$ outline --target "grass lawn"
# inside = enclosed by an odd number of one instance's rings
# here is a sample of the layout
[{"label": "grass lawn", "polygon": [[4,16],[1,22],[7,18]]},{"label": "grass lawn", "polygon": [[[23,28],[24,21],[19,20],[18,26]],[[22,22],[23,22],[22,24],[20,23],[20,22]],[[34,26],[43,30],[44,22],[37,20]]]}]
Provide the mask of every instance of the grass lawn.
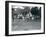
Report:
[{"label": "grass lawn", "polygon": [[21,31],[32,30],[36,30],[41,28],[41,24],[40,20],[36,21],[34,21],[30,20],[29,22],[17,19],[14,19],[14,22],[12,22],[12,31]]}]

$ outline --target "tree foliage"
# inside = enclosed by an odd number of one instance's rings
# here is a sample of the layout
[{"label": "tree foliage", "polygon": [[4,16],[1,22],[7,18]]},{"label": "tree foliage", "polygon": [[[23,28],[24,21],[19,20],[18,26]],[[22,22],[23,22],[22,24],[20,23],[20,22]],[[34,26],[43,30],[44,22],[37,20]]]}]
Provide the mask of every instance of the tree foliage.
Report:
[{"label": "tree foliage", "polygon": [[39,12],[38,7],[33,7],[31,10],[32,15],[38,15],[38,10]]},{"label": "tree foliage", "polygon": [[23,10],[22,15],[23,13],[23,17],[24,16],[29,13],[30,9],[29,7],[25,7]]}]

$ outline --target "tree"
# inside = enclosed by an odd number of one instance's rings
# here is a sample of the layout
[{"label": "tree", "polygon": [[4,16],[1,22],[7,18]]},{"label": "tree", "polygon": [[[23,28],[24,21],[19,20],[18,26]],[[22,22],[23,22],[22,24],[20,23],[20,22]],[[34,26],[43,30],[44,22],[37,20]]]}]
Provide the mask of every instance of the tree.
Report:
[{"label": "tree", "polygon": [[25,7],[23,10],[22,14],[25,18],[26,14],[28,14],[30,10],[30,8],[29,7]]},{"label": "tree", "polygon": [[33,7],[31,10],[32,16],[33,14],[34,20],[35,18],[37,22],[37,17],[39,12],[37,11],[39,11],[38,8],[39,7]]},{"label": "tree", "polygon": [[31,10],[32,15],[37,16],[38,14],[38,7],[33,7]]},{"label": "tree", "polygon": [[38,13],[38,15],[41,19],[41,7],[40,6]]},{"label": "tree", "polygon": [[12,8],[12,18],[14,22],[14,14],[13,11],[14,13],[14,8]]}]

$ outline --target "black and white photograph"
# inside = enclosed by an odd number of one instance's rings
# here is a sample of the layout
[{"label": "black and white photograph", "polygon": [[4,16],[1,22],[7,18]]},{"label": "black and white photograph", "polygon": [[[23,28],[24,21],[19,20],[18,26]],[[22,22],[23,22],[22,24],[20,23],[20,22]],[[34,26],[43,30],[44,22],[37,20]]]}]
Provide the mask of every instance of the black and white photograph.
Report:
[{"label": "black and white photograph", "polygon": [[[8,15],[8,22],[9,22],[7,26],[8,26],[8,35],[17,34],[26,34],[31,33],[29,34],[37,33],[35,34],[40,33],[44,33],[44,3],[33,3],[29,2],[31,3],[27,2],[23,3],[24,2],[20,3],[22,2],[9,2],[8,4],[8,8],[7,6],[8,10],[7,8],[9,14]],[[6,5],[7,5],[7,4],[6,3]]]},{"label": "black and white photograph", "polygon": [[41,29],[41,7],[37,7],[27,6],[20,6],[12,5],[12,31],[22,31],[33,30],[37,30]]}]

